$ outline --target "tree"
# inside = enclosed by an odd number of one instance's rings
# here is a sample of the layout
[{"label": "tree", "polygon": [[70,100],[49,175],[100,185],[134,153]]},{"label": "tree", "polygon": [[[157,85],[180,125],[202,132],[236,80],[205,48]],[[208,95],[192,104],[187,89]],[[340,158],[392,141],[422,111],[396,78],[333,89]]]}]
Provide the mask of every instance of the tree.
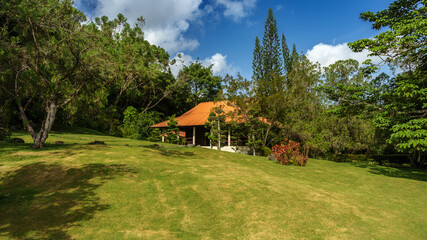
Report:
[{"label": "tree", "polygon": [[[125,100],[137,99],[138,106],[147,111],[158,105],[161,101],[170,96],[174,89],[180,86],[180,82],[175,81],[170,72],[169,65],[169,55],[164,49],[154,45],[149,44],[144,38],[144,34],[141,29],[145,25],[145,20],[140,16],[135,27],[131,27],[127,20],[122,14],[118,14],[117,18],[110,22],[106,16],[94,19],[98,26],[102,31],[105,42],[103,47],[108,54],[109,61],[106,75],[110,83],[110,95],[111,101],[110,110],[111,112],[110,135],[113,130],[114,117],[120,118],[120,114],[124,110],[120,108],[119,103],[123,96],[126,95]],[[126,107],[126,104],[122,104],[122,108]]]},{"label": "tree", "polygon": [[[2,3],[0,7],[0,17],[2,21],[0,29],[0,39],[2,61],[6,62],[1,81],[7,86],[13,86],[6,91],[14,98],[24,125],[34,140],[33,148],[43,147],[55,120],[57,111],[67,105],[76,97],[82,94],[88,94],[102,82],[97,79],[99,75],[99,64],[103,65],[102,50],[96,45],[99,41],[96,28],[93,24],[81,25],[86,19],[83,13],[74,8],[72,1],[67,0],[61,1],[50,0],[44,1],[24,0],[13,0]],[[38,109],[44,109],[45,115],[41,123],[34,122],[27,116],[27,109],[31,104]],[[37,124],[40,124],[37,132]]]},{"label": "tree", "polygon": [[[330,101],[329,104],[336,106],[335,111],[343,115],[348,114],[351,109],[353,115],[361,114],[365,108],[359,106],[363,103],[365,104],[371,101],[363,97],[366,89],[370,88],[372,87],[368,84],[369,76],[365,74],[365,69],[359,67],[359,62],[356,60],[351,59],[347,60],[340,60],[324,68],[324,72],[323,76],[324,80],[324,84],[320,88]],[[356,104],[356,98],[360,102]]]},{"label": "tree", "polygon": [[233,107],[234,111],[228,113],[227,118],[228,116],[231,120],[228,124],[233,130],[233,135],[243,143],[244,143],[252,150],[253,156],[262,151],[260,151],[263,146],[266,146],[268,140],[271,136],[271,125],[265,122],[266,119],[261,117],[259,98],[256,96],[253,82],[249,81],[238,74],[238,76],[234,77],[227,75],[225,78],[225,88],[226,90],[224,94],[229,106]]},{"label": "tree", "polygon": [[292,65],[295,61],[299,61],[298,60],[299,55],[297,51],[296,46],[294,43],[293,46],[291,56],[290,58],[291,64],[290,63],[292,69]]},{"label": "tree", "polygon": [[253,53],[252,70],[253,68],[253,79],[254,81],[258,81],[263,77],[264,77],[263,69],[263,65],[262,63],[263,59],[262,48],[258,37],[256,37],[255,42],[255,47]]},{"label": "tree", "polygon": [[168,141],[166,142],[179,144],[180,143],[180,139],[179,132],[178,123],[175,118],[175,115],[173,115],[169,117],[167,125],[168,126],[166,132],[166,139]]},{"label": "tree", "polygon": [[211,142],[211,145],[215,145],[217,146],[217,150],[221,151],[221,146],[223,146],[225,142],[227,135],[227,129],[225,128],[226,124],[225,122],[226,118],[226,117],[223,110],[220,105],[219,107],[214,107],[209,115],[208,120],[205,124],[205,128],[210,129],[210,132],[206,132],[206,136],[208,137]]},{"label": "tree", "polygon": [[282,52],[283,56],[284,68],[285,73],[289,73],[292,69],[292,58],[290,54],[289,48],[286,41],[285,35],[282,32]]},{"label": "tree", "polygon": [[[153,139],[154,135],[152,133],[156,128],[149,127],[161,121],[161,114],[155,111],[144,111],[138,112],[137,109],[132,106],[128,106],[124,112],[123,125],[122,131],[124,137],[129,137],[135,139],[142,140]],[[156,133],[156,135],[160,136],[160,133]]]},{"label": "tree", "polygon": [[[389,143],[394,143],[398,151],[410,153],[413,167],[423,165],[427,151],[427,135],[425,127],[425,120],[427,116],[427,16],[427,2],[423,0],[398,0],[391,3],[387,9],[375,13],[365,12],[360,15],[361,19],[372,22],[372,27],[378,30],[386,28],[386,30],[370,39],[362,39],[348,44],[353,51],[359,52],[365,49],[369,50],[372,56],[378,56],[383,59],[384,63],[388,63],[403,70],[396,78],[392,79],[388,85],[375,95],[371,92],[367,92],[366,96],[373,95],[378,99],[378,104],[374,106],[377,111],[375,118],[375,123],[378,128],[390,131]],[[376,67],[371,65],[370,69],[375,71]]]},{"label": "tree", "polygon": [[184,66],[180,71],[178,75],[179,80],[186,83],[185,87],[186,87],[189,94],[187,101],[191,103],[193,108],[195,106],[200,102],[213,101],[221,89],[221,85],[222,79],[218,76],[214,76],[212,70],[212,65],[208,67],[204,67],[201,62],[197,61],[188,66]]},{"label": "tree", "polygon": [[377,13],[369,12],[365,12],[360,14],[361,19],[372,23],[372,28],[376,30],[387,28],[387,30],[377,35],[370,39],[363,39],[350,43],[349,46],[353,51],[359,52],[367,49],[371,52],[370,56],[378,56],[382,58],[385,63],[393,63],[408,71],[413,71],[419,66],[425,63],[427,51],[427,39],[426,35],[427,31],[427,2],[424,0],[396,0],[390,4],[388,8]]},{"label": "tree", "polygon": [[262,74],[260,78],[265,83],[260,83],[258,89],[260,95],[268,96],[271,92],[269,85],[275,75],[279,76],[283,75],[283,64],[281,54],[281,49],[276,20],[273,15],[273,11],[270,7],[268,14],[265,24],[265,28],[262,43]]},{"label": "tree", "polygon": [[[285,79],[283,75],[283,51],[279,38],[276,20],[275,20],[272,9],[269,10],[265,25],[264,35],[263,38],[261,46],[257,37],[255,43],[253,66],[254,73],[253,78],[253,92],[254,94],[253,99],[249,100],[251,104],[255,102],[258,107],[252,108],[251,114],[254,119],[261,117],[261,116],[273,123],[277,121],[284,112],[281,96],[285,90]],[[255,140],[253,138],[256,134],[253,136],[251,142],[256,142],[259,140],[262,142],[262,146],[266,146],[269,142],[270,137],[273,124],[267,124],[265,131],[261,131],[260,135],[262,135],[259,139]]]}]

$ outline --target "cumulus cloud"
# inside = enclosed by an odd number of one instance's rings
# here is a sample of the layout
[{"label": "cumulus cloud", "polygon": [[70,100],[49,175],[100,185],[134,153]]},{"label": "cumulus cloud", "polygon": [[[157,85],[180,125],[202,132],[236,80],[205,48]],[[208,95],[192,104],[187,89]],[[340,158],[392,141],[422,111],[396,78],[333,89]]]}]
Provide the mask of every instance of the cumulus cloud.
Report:
[{"label": "cumulus cloud", "polygon": [[[202,60],[198,60],[202,63],[203,66],[208,67],[212,65],[212,71],[214,75],[221,75],[230,74],[234,75],[237,71],[237,67],[236,69],[232,64],[228,64],[227,61],[227,56],[220,53],[216,53],[210,57]],[[175,64],[171,66],[172,75],[177,76],[179,72],[183,67],[185,65],[187,66],[194,62],[196,61],[189,55],[183,54],[184,53],[179,53],[173,58],[177,61],[176,62]],[[180,55],[181,57],[177,56]]]},{"label": "cumulus cloud", "polygon": [[189,38],[184,36],[191,24],[199,24],[203,16],[212,15],[220,16],[222,11],[224,16],[235,20],[239,20],[249,14],[255,6],[257,0],[215,0],[211,3],[201,8],[202,0],[158,0],[154,1],[150,0],[76,0],[75,5],[90,12],[89,15],[100,16],[108,16],[110,20],[116,18],[118,13],[122,13],[127,18],[129,23],[133,25],[140,16],[144,16],[146,25],[143,28],[146,39],[151,43],[163,47],[171,54],[183,51],[191,51],[195,49],[199,46],[198,40],[194,38]]},{"label": "cumulus cloud", "polygon": [[243,0],[239,1],[227,0],[216,0],[217,4],[222,6],[225,7],[224,16],[229,17],[236,21],[237,21],[245,17],[250,14],[253,9],[255,8],[257,0]]},{"label": "cumulus cloud", "polygon": [[[188,30],[190,23],[198,19],[201,13],[199,7],[203,0],[158,0],[154,1],[148,0],[98,0],[94,12],[95,16],[107,16],[111,19],[115,19],[118,13],[123,13],[127,18],[129,23],[135,23],[138,17],[142,16],[146,19],[146,24],[143,29],[146,38],[150,43],[161,46],[171,53],[187,50],[192,51],[200,45],[197,39],[191,39],[185,38],[183,34]],[[86,0],[79,0],[80,4],[84,4]]]},{"label": "cumulus cloud", "polygon": [[339,60],[355,59],[360,63],[362,63],[369,58],[372,59],[373,63],[379,63],[381,58],[375,57],[368,57],[369,51],[365,50],[359,53],[355,53],[348,47],[346,43],[335,45],[330,45],[319,43],[309,50],[307,50],[307,56],[311,61],[315,62],[319,62],[322,67],[328,66],[333,63]]}]

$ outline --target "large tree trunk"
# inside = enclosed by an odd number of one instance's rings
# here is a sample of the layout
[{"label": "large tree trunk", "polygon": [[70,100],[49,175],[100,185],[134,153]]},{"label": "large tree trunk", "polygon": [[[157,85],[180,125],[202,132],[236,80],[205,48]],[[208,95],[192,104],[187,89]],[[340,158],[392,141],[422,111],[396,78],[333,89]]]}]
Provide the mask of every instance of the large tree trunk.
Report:
[{"label": "large tree trunk", "polygon": [[25,109],[23,108],[19,102],[18,103],[20,114],[21,117],[25,128],[27,128],[27,130],[30,134],[33,139],[35,139],[36,135],[31,123],[32,122],[29,122],[27,117],[25,113]]},{"label": "large tree trunk", "polygon": [[41,126],[41,128],[38,134],[34,137],[33,138],[34,142],[32,147],[33,149],[37,149],[42,148],[50,132],[55,119],[56,114],[58,107],[56,104],[51,102],[46,109],[47,113],[46,117]]}]

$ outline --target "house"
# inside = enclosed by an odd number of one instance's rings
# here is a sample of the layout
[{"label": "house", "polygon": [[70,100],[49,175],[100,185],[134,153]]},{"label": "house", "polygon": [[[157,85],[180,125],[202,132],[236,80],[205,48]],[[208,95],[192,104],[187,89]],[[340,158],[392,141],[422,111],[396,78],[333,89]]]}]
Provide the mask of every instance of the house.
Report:
[{"label": "house", "polygon": [[[179,117],[174,118],[178,123],[179,131],[185,132],[185,141],[187,144],[191,144],[203,146],[210,146],[210,141],[206,135],[209,130],[205,128],[205,123],[208,121],[209,115],[213,109],[217,107],[221,107],[225,114],[235,110],[233,107],[228,105],[226,101],[220,101],[216,102],[204,102],[199,104]],[[151,126],[153,128],[161,128],[163,133],[168,126],[168,120]],[[231,137],[231,133],[232,132],[228,131],[228,136],[226,140],[226,147],[232,147]],[[231,121],[230,117],[226,117],[226,122]],[[162,140],[164,143],[164,139],[162,136]]]}]

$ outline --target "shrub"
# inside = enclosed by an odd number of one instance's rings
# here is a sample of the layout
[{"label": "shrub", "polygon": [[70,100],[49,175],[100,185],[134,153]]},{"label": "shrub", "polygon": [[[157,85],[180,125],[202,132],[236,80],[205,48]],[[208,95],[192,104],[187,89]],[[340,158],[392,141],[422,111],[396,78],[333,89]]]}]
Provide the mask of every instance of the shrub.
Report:
[{"label": "shrub", "polygon": [[264,146],[260,148],[262,149],[261,150],[262,156],[267,156],[271,155],[272,151],[270,148]]},{"label": "shrub", "polygon": [[308,158],[308,153],[309,149],[310,148],[306,147],[301,148],[300,143],[293,142],[292,140],[289,140],[285,138],[283,142],[279,145],[275,145],[272,149],[272,154],[274,155],[278,162],[284,165],[289,165],[291,164],[300,166],[304,166],[307,164]]},{"label": "shrub", "polygon": [[123,121],[122,136],[140,140],[159,141],[161,138],[161,133],[157,132],[153,133],[154,129],[149,127],[161,121],[161,113],[154,111],[145,111],[138,113],[137,109],[129,105],[124,112],[124,117]]}]

